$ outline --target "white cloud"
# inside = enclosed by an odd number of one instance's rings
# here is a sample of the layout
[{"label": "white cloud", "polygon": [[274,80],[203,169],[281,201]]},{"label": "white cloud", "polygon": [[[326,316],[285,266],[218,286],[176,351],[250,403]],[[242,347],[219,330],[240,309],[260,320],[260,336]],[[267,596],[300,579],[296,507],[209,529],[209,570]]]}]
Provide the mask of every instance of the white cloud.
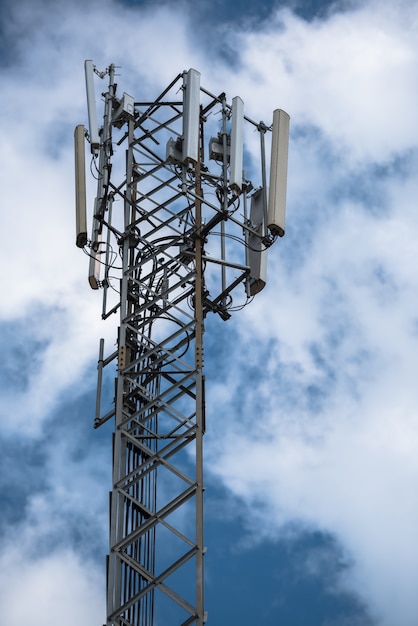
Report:
[{"label": "white cloud", "polygon": [[417,60],[416,37],[416,3],[405,3],[373,2],[357,3],[357,7],[343,12],[335,11],[326,19],[308,23],[296,17],[287,9],[279,10],[261,32],[229,32],[240,68],[234,68],[228,80],[230,88],[239,90],[252,114],[268,117],[271,105],[289,110],[294,124],[308,124],[318,126],[332,142],[339,144],[340,156],[361,162],[369,160],[387,160],[395,152],[403,151],[415,145],[414,139],[418,129],[418,119],[414,102],[418,86],[414,70]]},{"label": "white cloud", "polygon": [[[0,621],[14,626],[22,626],[28,623],[34,626],[61,624],[102,624],[105,620],[105,544],[107,536],[107,497],[102,478],[108,474],[103,451],[97,443],[93,458],[81,451],[80,438],[86,438],[86,432],[73,417],[72,423],[56,428],[33,446],[29,455],[18,448],[9,460],[7,476],[2,476],[2,482],[8,486],[15,481],[13,524],[3,518],[0,545]],[[33,463],[33,450],[44,457],[43,465]],[[21,511],[17,511],[16,505],[23,491],[27,491]],[[96,559],[98,551],[104,556],[98,563]],[[78,432],[73,432],[74,424],[78,424]]]},{"label": "white cloud", "polygon": [[[239,355],[229,353],[229,378],[212,389],[217,400],[208,422],[221,431],[224,440],[210,439],[209,467],[253,508],[254,532],[266,527],[273,536],[295,519],[309,527],[335,534],[353,565],[339,583],[364,599],[380,625],[414,626],[418,612],[418,604],[410,582],[417,577],[418,562],[414,539],[418,513],[415,485],[418,478],[417,450],[417,307],[418,279],[414,263],[417,233],[415,156],[411,153],[408,167],[390,167],[376,173],[364,162],[369,159],[384,162],[405,150],[416,147],[417,135],[409,131],[414,124],[416,88],[406,81],[410,59],[416,54],[416,44],[410,40],[417,23],[403,24],[384,6],[370,28],[372,37],[377,22],[388,40],[409,46],[409,52],[395,57],[399,63],[406,62],[403,84],[384,100],[390,111],[396,111],[396,99],[401,97],[403,114],[397,118],[396,128],[388,128],[383,116],[373,116],[370,103],[390,81],[394,67],[366,61],[359,68],[354,46],[352,63],[347,62],[339,79],[330,72],[328,84],[336,93],[326,119],[314,112],[312,117],[328,137],[325,145],[322,135],[294,139],[294,171],[290,173],[288,230],[291,238],[279,243],[270,256],[268,288],[244,312],[240,325]],[[331,17],[327,23],[305,25],[289,17],[283,37],[296,36],[311,76],[290,72],[287,78],[294,90],[318,90],[317,98],[327,96],[322,74],[309,64],[308,49],[314,48],[314,57],[325,72],[334,61],[324,42],[344,43],[349,36],[357,37],[366,28],[370,7]],[[364,84],[362,99],[345,94],[347,82],[355,90],[352,75],[362,80],[363,72],[370,77]],[[309,120],[310,110],[299,96],[291,110],[300,108]],[[336,163],[326,158],[326,145],[339,157]],[[348,127],[337,120],[351,110]],[[304,148],[307,143],[308,171],[303,172]],[[298,36],[299,28],[306,32],[306,40]],[[348,183],[351,175],[359,188]],[[272,89],[267,81],[260,89]],[[252,375],[252,387],[245,383]],[[344,141],[345,152],[338,151]]]},{"label": "white cloud", "polygon": [[0,616],[2,622],[15,625],[31,624],[31,626],[55,626],[58,620],[62,623],[84,626],[94,623],[102,623],[104,615],[103,577],[98,573],[96,566],[70,551],[64,549],[30,560],[19,543],[3,551],[0,560],[1,571]]}]

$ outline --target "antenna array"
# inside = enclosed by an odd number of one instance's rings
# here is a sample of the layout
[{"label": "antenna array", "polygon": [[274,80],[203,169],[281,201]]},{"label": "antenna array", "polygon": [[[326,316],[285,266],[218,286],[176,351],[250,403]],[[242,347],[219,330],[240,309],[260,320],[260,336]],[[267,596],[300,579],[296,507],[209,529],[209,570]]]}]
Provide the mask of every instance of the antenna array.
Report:
[{"label": "antenna array", "polygon": [[[203,374],[203,344],[204,318],[214,312],[226,321],[234,310],[243,306],[265,286],[267,250],[283,233],[289,115],[279,110],[274,113],[272,128],[245,117],[243,100],[236,96],[229,105],[224,93],[215,96],[200,85],[200,73],[193,69],[180,73],[154,101],[136,101],[127,93],[117,97],[114,65],[99,73],[90,60],[85,63],[89,121],[89,132],[78,126],[75,133],[77,243],[89,256],[89,284],[103,293],[102,319],[119,314],[117,349],[105,355],[104,340],[100,341],[95,428],[114,419],[112,479],[110,502],[110,550],[107,562],[107,626],[152,626],[161,623],[185,626],[205,623],[203,571],[203,459],[202,440],[205,429],[205,382]],[[260,133],[260,185],[256,189],[243,170],[245,126]],[[91,238],[87,239],[83,136],[87,136],[91,149],[91,168],[98,180],[92,220]],[[114,406],[102,415],[101,404],[103,372],[111,365],[116,368]],[[93,74],[108,80],[102,127],[97,128]],[[273,130],[270,195],[266,188],[265,134]]]}]

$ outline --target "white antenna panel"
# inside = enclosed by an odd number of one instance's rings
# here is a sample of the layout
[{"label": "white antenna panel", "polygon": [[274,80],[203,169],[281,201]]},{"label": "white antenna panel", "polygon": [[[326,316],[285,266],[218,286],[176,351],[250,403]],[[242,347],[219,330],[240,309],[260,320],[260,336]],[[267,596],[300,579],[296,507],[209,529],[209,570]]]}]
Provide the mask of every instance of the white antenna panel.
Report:
[{"label": "white antenna panel", "polygon": [[[101,263],[100,259],[101,253],[102,234],[99,222],[97,218],[93,217],[90,252],[88,281],[92,289],[98,289],[100,281],[100,273]],[[100,201],[100,198],[96,197],[94,207],[94,216],[97,214]]]},{"label": "white antenna panel", "polygon": [[267,266],[267,250],[263,244],[264,222],[264,213],[263,188],[255,192],[251,198],[250,221],[251,228],[257,232],[250,232],[248,239],[248,250],[247,263],[250,269],[250,274],[247,283],[247,296],[253,296],[261,291],[266,286]]},{"label": "white antenna panel", "polygon": [[96,290],[99,288],[100,276],[100,262],[99,258],[100,250],[100,244],[102,240],[102,234],[96,235],[98,247],[98,251],[93,251],[93,247],[90,252],[89,268],[89,272],[88,277],[89,283],[92,289]]},{"label": "white antenna panel", "polygon": [[99,149],[100,143],[98,132],[97,115],[95,96],[93,62],[90,60],[85,60],[85,68],[86,88],[88,112],[90,141],[91,145],[91,152],[93,153]]},{"label": "white antenna panel", "polygon": [[76,246],[82,248],[87,244],[87,229],[86,206],[86,186],[85,163],[85,149],[84,134],[85,130],[83,125],[78,125],[75,129],[74,135],[75,153],[75,184],[76,206]]},{"label": "white antenna panel", "polygon": [[194,69],[190,69],[185,76],[184,89],[185,87],[184,100],[183,123],[183,139],[182,156],[184,162],[190,161],[197,162],[198,160],[200,112],[200,73]]},{"label": "white antenna panel", "polygon": [[242,188],[243,152],[243,133],[244,111],[244,104],[241,98],[237,96],[233,98],[232,103],[231,128],[230,177],[230,186],[234,188],[240,193]]},{"label": "white antenna panel", "polygon": [[289,131],[290,117],[286,112],[280,109],[276,109],[273,114],[272,143],[271,152],[270,179],[268,205],[268,229],[275,235],[283,236],[285,232],[286,194],[287,177],[288,155]]}]

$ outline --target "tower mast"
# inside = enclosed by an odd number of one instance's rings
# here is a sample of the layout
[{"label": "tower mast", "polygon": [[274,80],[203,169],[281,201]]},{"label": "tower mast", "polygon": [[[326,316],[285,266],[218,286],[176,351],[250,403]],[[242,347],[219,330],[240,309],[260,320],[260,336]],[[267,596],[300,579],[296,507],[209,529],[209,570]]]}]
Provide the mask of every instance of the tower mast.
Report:
[{"label": "tower mast", "polygon": [[[95,429],[114,419],[109,547],[107,562],[107,626],[203,625],[207,620],[204,607],[203,464],[203,437],[205,429],[205,382],[203,374],[203,344],[204,318],[211,312],[227,321],[233,309],[232,292],[239,292],[238,308],[242,307],[265,285],[267,248],[284,232],[284,208],[289,118],[283,111],[274,117],[281,122],[269,128],[244,116],[242,99],[235,98],[229,106],[225,94],[213,95],[200,85],[200,73],[193,69],[180,73],[154,101],[136,101],[127,93],[117,97],[114,65],[99,73],[90,60],[85,63],[89,119],[89,132],[81,126],[76,127],[77,243],[90,257],[89,284],[103,293],[102,319],[118,314],[117,347],[105,357],[104,340],[100,341]],[[263,134],[272,129],[272,147],[280,145],[281,153],[270,173],[270,186],[281,180],[279,206],[266,206],[267,192],[254,187],[243,175],[243,123]],[[93,171],[97,170],[97,193],[94,205],[91,240],[87,238],[83,173],[84,163],[83,134],[89,138]],[[95,118],[94,74],[109,81],[104,98],[103,124],[99,130]],[[102,382],[111,366],[116,370],[113,408],[101,414]],[[218,131],[212,112],[222,115]],[[264,165],[259,178],[265,181]],[[252,207],[247,217],[247,201]]]}]

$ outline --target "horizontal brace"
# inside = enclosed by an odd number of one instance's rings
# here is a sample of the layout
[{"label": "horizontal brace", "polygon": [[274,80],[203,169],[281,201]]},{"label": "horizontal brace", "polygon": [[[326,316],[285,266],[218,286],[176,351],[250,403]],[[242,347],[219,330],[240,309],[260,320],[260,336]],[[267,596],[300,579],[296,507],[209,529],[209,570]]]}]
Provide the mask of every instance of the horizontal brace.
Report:
[{"label": "horizontal brace", "polygon": [[[199,195],[193,191],[189,189],[188,194],[190,196],[196,200],[200,201],[202,204],[211,208],[219,214],[219,218],[212,218],[213,222],[213,226],[217,225],[221,221],[225,221],[229,220],[233,222],[241,228],[244,228],[244,223],[235,218],[228,212],[225,216],[225,212],[223,208],[218,207],[207,200],[203,195]],[[203,227],[204,236],[210,233],[205,228],[205,224]],[[196,234],[199,235],[199,233]]]},{"label": "horizontal brace", "polygon": [[[147,337],[147,342],[153,346],[149,349],[145,348],[144,353],[138,358],[130,362],[126,367],[119,370],[119,375],[124,375],[131,372],[132,368],[139,366],[148,359],[152,359],[156,354],[160,353],[158,357],[152,360],[153,367],[164,366],[163,364],[164,360],[168,359],[182,365],[188,371],[193,368],[173,352],[173,348],[181,347],[189,340],[190,342],[193,338],[195,332],[188,334],[190,330],[194,331],[195,323],[194,319],[190,323],[182,325],[177,331],[164,340],[164,344],[172,341],[183,334],[188,336],[171,349],[165,349],[163,343],[157,344]],[[135,332],[136,329],[130,325],[127,325],[129,329]],[[179,373],[180,373],[184,370],[178,369]],[[174,318],[173,322],[178,322]],[[138,348],[143,346],[139,344]],[[141,367],[139,371],[143,371]],[[162,349],[164,354],[161,354]]]},{"label": "horizontal brace", "polygon": [[[120,491],[129,497],[127,489],[140,482],[147,476],[157,469],[159,466],[163,466],[190,486],[194,484],[194,479],[185,475],[183,472],[167,461],[167,457],[162,456],[159,452],[150,457],[134,470],[130,473],[136,474],[136,479],[131,481],[127,485],[125,477],[118,483]],[[183,445],[178,447],[170,456],[177,452],[185,446],[193,441],[196,437],[192,437],[185,441]],[[138,449],[142,447],[131,437],[125,433],[125,437],[133,442]],[[121,482],[126,483],[121,485]]]},{"label": "horizontal brace", "polygon": [[[234,269],[237,269],[249,273],[250,269],[248,266],[244,266],[240,264],[231,263],[224,260],[218,259],[204,255],[202,255],[202,260],[208,262],[217,264]],[[194,253],[189,252],[185,251],[182,255],[193,256],[194,258]]]},{"label": "horizontal brace", "polygon": [[117,313],[117,312],[121,305],[120,306],[120,302],[119,302],[111,309],[102,315],[102,319],[105,320],[113,314]]},{"label": "horizontal brace", "polygon": [[159,511],[152,515],[152,517],[142,524],[135,530],[128,535],[123,539],[115,543],[115,545],[111,547],[111,551],[117,553],[126,548],[156,525],[160,520],[160,518],[163,519],[172,513],[196,494],[197,488],[197,484],[194,484],[166,505]]},{"label": "horizontal brace", "polygon": [[[183,278],[175,284],[170,287],[162,292],[158,293],[154,293],[154,297],[150,300],[149,299],[142,305],[136,309],[133,315],[140,315],[143,311],[151,308],[159,302],[159,301],[164,300],[164,297],[173,292],[184,285],[189,282],[194,275],[195,274],[191,273]],[[162,312],[165,309],[169,310],[173,305],[170,303],[161,307]],[[124,322],[127,320],[132,319],[132,314],[123,320]],[[187,293],[185,297],[183,294],[182,300],[184,300],[187,295]]]},{"label": "horizontal brace", "polygon": [[[200,90],[207,95],[214,99],[215,103],[223,104],[228,109],[232,110],[232,107],[225,102],[225,93],[223,93],[218,96],[216,96],[204,88],[200,86]],[[258,128],[260,127],[260,122],[256,122],[254,121],[250,118],[244,115],[244,119]]]},{"label": "horizontal brace", "polygon": [[170,413],[174,420],[175,418],[174,413],[181,417],[179,421],[185,416],[175,409],[173,413],[173,407],[169,406],[167,401],[164,400],[164,397],[169,396],[167,400],[171,399],[169,395],[171,391],[173,391],[183,385],[185,381],[195,376],[197,372],[193,371],[188,374],[184,376],[182,380],[173,385],[168,389],[157,395],[152,394],[140,385],[134,380],[127,376],[124,376],[125,379],[135,385],[145,398],[151,396],[146,404],[144,404],[144,409],[150,409],[158,403],[162,406],[167,407],[169,415]]},{"label": "horizontal brace", "polygon": [[[141,435],[135,435],[137,440],[153,440],[164,441],[168,440],[175,441],[182,439],[187,431],[181,431],[183,427],[196,428],[196,410],[188,417],[184,416],[183,421],[178,421],[170,431],[164,433],[158,432],[154,432],[151,427],[147,425],[147,422],[152,420],[158,416],[163,411],[163,407],[157,407],[157,409],[137,421],[143,411],[139,411],[136,415],[131,416],[132,420],[136,422],[136,426],[132,426],[129,430],[121,428],[121,433],[127,432],[131,433],[136,428],[140,428],[147,432]],[[167,418],[171,418],[175,421],[174,417],[166,409],[164,413]],[[180,394],[174,399],[177,400]]]},{"label": "horizontal brace", "polygon": [[[154,404],[152,408],[146,406],[138,408],[136,411],[130,413],[127,411],[123,412],[124,419],[119,425],[119,429],[122,433],[126,431],[131,433],[135,429],[141,428],[145,431],[141,438],[144,439],[156,439],[160,440],[171,439],[176,439],[182,436],[180,429],[185,426],[190,424],[195,425],[194,419],[196,415],[196,410],[188,416],[178,410],[175,411],[175,416],[165,403],[160,406]],[[170,431],[163,433],[154,431],[147,423],[159,416],[162,412],[166,417],[172,419],[175,424]],[[185,392],[181,392],[172,398],[173,402],[178,400]],[[134,424],[128,425],[129,422],[134,422]],[[138,439],[141,437],[136,435]]]},{"label": "horizontal brace", "polygon": [[[150,114],[145,117],[142,117],[138,122],[137,127],[139,127],[144,131],[141,125],[146,121],[150,120],[156,124],[156,126],[153,130],[153,133],[158,132],[163,129],[167,129],[171,132],[176,132],[171,128],[171,124],[172,124],[182,117],[182,114],[176,106],[178,106],[183,103],[178,102],[170,103],[171,108],[175,111],[175,115],[169,118],[162,122],[162,121],[155,118]],[[142,140],[137,137],[132,145],[134,146]]]},{"label": "horizontal brace", "polygon": [[170,106],[178,104],[177,102],[161,102],[161,100],[174,86],[182,77],[182,73],[179,73],[165,89],[161,93],[158,97],[151,102],[135,102],[135,106],[148,106],[147,111],[143,112],[140,120],[145,119],[161,106],[171,105]]},{"label": "horizontal brace", "polygon": [[107,366],[109,364],[118,357],[118,350],[116,350],[103,360],[103,367]]},{"label": "horizontal brace", "polygon": [[110,419],[115,415],[115,409],[113,409],[110,411],[102,417],[94,420],[94,426],[93,424],[94,429],[98,428]]},{"label": "horizontal brace", "polygon": [[[140,171],[134,168],[133,173],[133,180],[129,183],[129,187],[132,187],[146,179],[148,176],[155,177],[154,174],[160,170],[164,167],[164,162],[160,162],[151,169]],[[157,193],[162,187],[163,189],[165,185],[169,185],[176,180],[177,180],[177,176],[172,176],[171,179],[167,180],[165,184],[161,184],[157,187],[153,188],[152,194]],[[145,196],[148,197],[148,194]]]},{"label": "horizontal brace", "polygon": [[153,589],[157,587],[167,596],[179,605],[179,606],[192,615],[196,614],[196,609],[180,595],[162,581],[191,559],[197,552],[197,546],[187,553],[161,574],[155,577],[144,568],[132,565],[133,560],[128,555],[118,554],[120,559],[131,567],[147,580],[149,580],[149,584],[132,598],[109,616],[110,621],[117,619],[119,615],[127,610],[132,606],[137,603]]},{"label": "horizontal brace", "polygon": [[[155,455],[167,459],[177,453],[192,441],[195,437],[196,426],[193,426],[183,434],[180,443],[178,439],[170,441],[165,447],[160,450],[159,455]],[[126,475],[115,484],[115,488],[120,489],[125,489],[130,487],[130,486],[139,482],[142,478],[137,474],[150,462],[146,460],[146,462],[137,467]],[[154,452],[149,448],[136,440],[135,445],[140,449],[147,454],[154,455]],[[191,479],[186,479],[188,483],[192,484]]]},{"label": "horizontal brace", "polygon": [[[162,295],[158,294],[151,300],[149,300],[139,307],[135,309],[133,313],[123,319],[121,323],[127,323],[132,320],[137,316],[139,316],[142,312],[147,310],[150,308],[160,300],[162,299]],[[174,285],[169,291],[173,291],[186,284],[194,277],[194,273],[190,273],[190,274],[183,278]],[[177,299],[177,302],[181,302],[183,300],[187,297],[188,293],[187,292],[179,299]],[[176,308],[174,302],[171,302],[169,306],[166,307],[168,311],[171,308]],[[183,311],[182,312],[183,315],[187,315],[187,312]],[[189,315],[187,316],[190,318],[193,316]]]},{"label": "horizontal brace", "polygon": [[204,317],[210,311],[216,309],[216,307],[236,286],[248,276],[247,272],[242,275],[242,276],[238,277],[235,281],[212,301],[210,301],[207,297],[206,300],[209,304],[204,307]]}]

